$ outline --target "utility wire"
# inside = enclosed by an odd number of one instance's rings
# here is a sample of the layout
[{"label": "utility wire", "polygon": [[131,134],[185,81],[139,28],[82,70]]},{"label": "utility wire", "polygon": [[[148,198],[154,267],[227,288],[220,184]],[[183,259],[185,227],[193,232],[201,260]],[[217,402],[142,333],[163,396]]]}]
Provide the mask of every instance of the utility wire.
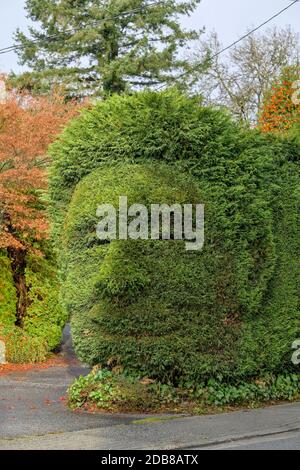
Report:
[{"label": "utility wire", "polygon": [[[234,47],[245,39],[253,34],[288,10],[297,3],[300,1],[298,0],[294,0],[291,4],[281,10],[258,26],[229,45],[216,53],[210,58],[212,59],[216,58],[225,52],[229,50]],[[156,6],[162,5],[165,2],[161,1],[157,1],[150,4],[146,6],[126,11],[122,13],[96,21],[90,24],[89,27],[100,24],[104,22],[120,18],[126,16],[130,14],[139,13]],[[30,44],[37,44],[46,40],[58,39],[62,39],[58,34],[50,36],[44,38],[30,41],[25,45],[15,45],[9,46],[5,48],[0,49],[0,55],[12,52],[26,47]],[[198,64],[189,70],[174,78],[177,80],[182,78],[194,71],[195,71],[203,64]],[[83,29],[70,29],[63,32],[65,33],[75,33]],[[165,83],[156,88],[159,90],[165,86]]]},{"label": "utility wire", "polygon": [[[272,21],[278,17],[297,3],[300,1],[298,0],[294,0],[291,4],[284,8],[258,26],[241,37],[215,54],[211,56],[211,60],[216,58],[225,52],[226,52],[234,47],[245,39],[253,34]],[[198,70],[196,69],[200,67],[204,64],[198,64],[187,71],[176,77],[176,80],[180,79],[184,77],[192,72]],[[165,84],[162,84],[156,89],[159,90],[165,86]]]},{"label": "utility wire", "polygon": [[[87,29],[91,27],[99,25],[107,21],[118,19],[131,14],[140,13],[144,11],[163,4],[163,1],[157,1],[141,7],[134,9],[125,11],[117,15],[115,15],[98,20],[89,24]],[[0,49],[0,55],[16,51],[17,50],[25,48],[32,44],[37,44],[41,42],[54,40],[58,39],[59,40],[63,39],[60,34],[54,34],[56,35],[51,35],[43,38],[30,41],[24,45],[12,45],[5,48]],[[84,30],[79,28],[80,29],[70,29],[66,30],[61,34],[70,33],[74,33]]]},{"label": "utility wire", "polygon": [[299,2],[299,0],[294,0],[293,3],[292,3],[264,22],[237,40],[217,53],[213,56],[211,57],[213,58],[217,57],[228,50],[235,46],[242,41],[272,21],[278,17],[293,6],[294,4]]}]

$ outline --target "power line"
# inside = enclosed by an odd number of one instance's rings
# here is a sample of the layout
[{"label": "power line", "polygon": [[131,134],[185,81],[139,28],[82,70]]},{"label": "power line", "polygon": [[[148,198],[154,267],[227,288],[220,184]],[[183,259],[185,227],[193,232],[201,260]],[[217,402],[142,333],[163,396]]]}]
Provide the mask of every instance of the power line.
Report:
[{"label": "power line", "polygon": [[[211,55],[211,59],[215,59],[216,58],[225,52],[226,52],[234,47],[245,39],[253,34],[272,21],[278,17],[297,3],[300,1],[298,0],[294,0],[291,4],[284,8],[258,26],[241,37],[212,56]],[[176,77],[176,80],[180,79],[184,77],[192,72],[198,70],[196,69],[202,65],[203,64],[198,64],[189,70]],[[159,90],[165,86],[165,84],[162,84],[156,89]]]},{"label": "power line", "polygon": [[[107,21],[118,19],[131,14],[140,13],[153,7],[161,5],[165,2],[162,1],[157,1],[141,7],[134,9],[125,11],[117,15],[112,16],[104,18],[100,20],[93,22],[88,26],[89,28],[95,26],[99,25]],[[63,38],[58,34],[54,34],[56,35],[51,35],[46,37],[42,39],[38,39],[30,41],[25,45],[12,45],[5,48],[0,49],[0,55],[12,52],[27,47],[32,44],[37,44],[41,42],[54,40],[57,39],[59,40]],[[63,34],[68,33],[74,33],[82,31],[82,29],[68,29],[63,32]]]},{"label": "power line", "polygon": [[[226,52],[263,27],[278,17],[293,6],[300,1],[300,0],[294,0],[291,4],[281,10],[258,26],[252,30],[235,41],[231,44],[219,51],[211,57],[212,59],[216,58],[225,52]],[[156,6],[162,5],[165,2],[161,1],[157,1],[149,4],[149,5],[126,11],[119,14],[96,21],[90,24],[89,27],[96,26],[105,22],[121,18],[130,14],[139,13]],[[12,52],[29,46],[27,45],[12,45],[5,48],[0,49],[0,55]],[[30,44],[37,44],[46,40],[63,39],[58,34],[39,39],[29,41]],[[189,70],[176,77],[176,80],[180,79],[184,77],[190,73],[197,70],[198,67],[203,64],[198,64]],[[64,31],[64,33],[75,33],[83,29],[69,29]],[[165,83],[156,88],[159,90],[165,86]]]}]

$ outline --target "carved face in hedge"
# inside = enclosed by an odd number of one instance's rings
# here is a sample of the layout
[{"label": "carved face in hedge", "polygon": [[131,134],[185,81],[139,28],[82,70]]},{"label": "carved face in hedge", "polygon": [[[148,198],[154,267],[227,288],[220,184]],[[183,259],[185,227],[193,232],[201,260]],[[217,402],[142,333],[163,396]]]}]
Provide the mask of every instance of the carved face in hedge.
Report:
[{"label": "carved face in hedge", "polygon": [[[260,262],[256,264],[252,257],[253,247],[243,246],[243,252],[237,242],[228,239],[226,228],[226,215],[220,197],[213,198],[207,189],[180,171],[164,165],[124,165],[99,169],[85,179],[78,185],[70,205],[65,227],[65,246],[63,257],[65,264],[63,295],[64,302],[72,318],[72,328],[75,347],[79,358],[90,364],[100,364],[106,367],[120,366],[144,375],[175,382],[204,379],[214,374],[230,375],[238,368],[245,353],[244,338],[255,335],[252,329],[251,322],[260,300],[258,288],[249,278],[250,271],[256,268],[258,277],[269,276],[270,262],[262,253]],[[150,209],[150,204],[205,204],[205,242],[202,250],[187,251],[184,240],[98,240],[96,229],[98,223],[97,210],[100,205],[109,204],[118,209],[120,196],[127,196],[129,205],[142,204]],[[270,258],[272,245],[268,238],[259,237],[258,247],[270,246]],[[253,301],[252,312],[247,311],[243,303]]]}]

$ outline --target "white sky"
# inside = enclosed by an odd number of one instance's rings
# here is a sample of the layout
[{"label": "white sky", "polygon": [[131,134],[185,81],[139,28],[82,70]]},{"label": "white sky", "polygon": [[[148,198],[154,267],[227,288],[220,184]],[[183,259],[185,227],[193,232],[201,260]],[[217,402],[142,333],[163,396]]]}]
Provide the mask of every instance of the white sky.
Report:
[{"label": "white sky", "polygon": [[[222,42],[226,45],[232,42],[240,37],[252,27],[261,23],[269,17],[289,4],[292,0],[202,0],[200,5],[190,18],[184,19],[184,25],[197,29],[201,29],[204,25],[208,32],[212,30],[217,31]],[[0,48],[4,48],[13,44],[13,34],[17,27],[25,31],[28,23],[23,8],[26,0],[0,0]],[[294,30],[300,33],[300,2],[276,19],[272,24],[280,26],[291,25]],[[0,55],[0,71],[5,72],[13,71],[17,72],[21,70],[17,63],[17,56],[13,53]]]}]

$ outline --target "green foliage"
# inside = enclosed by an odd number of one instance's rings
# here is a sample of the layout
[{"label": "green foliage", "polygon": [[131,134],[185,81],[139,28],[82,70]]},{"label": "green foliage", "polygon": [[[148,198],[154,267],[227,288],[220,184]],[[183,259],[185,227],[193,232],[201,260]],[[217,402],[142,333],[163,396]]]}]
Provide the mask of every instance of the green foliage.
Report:
[{"label": "green foliage", "polygon": [[129,377],[123,374],[115,374],[107,370],[95,369],[85,377],[81,376],[72,384],[68,391],[68,404],[72,409],[85,408],[91,408],[104,409],[110,411],[156,411],[162,409],[168,409],[181,412],[188,405],[189,411],[196,413],[206,407],[247,406],[256,406],[262,403],[270,403],[274,401],[292,401],[300,398],[300,378],[298,374],[269,375],[262,378],[230,384],[211,379],[206,383],[189,390],[187,387],[179,388],[157,382],[146,380],[141,380],[137,377]]},{"label": "green foliage", "polygon": [[190,14],[201,0],[186,0],[179,2],[175,0],[165,0],[156,4],[153,0],[91,0],[78,1],[54,0],[27,0],[25,6],[29,19],[38,24],[38,28],[31,27],[29,37],[18,30],[16,34],[16,41],[21,46],[18,52],[22,64],[29,66],[33,73],[26,73],[19,78],[13,77],[13,82],[30,89],[44,91],[46,85],[60,84],[71,95],[78,95],[122,92],[134,86],[147,87],[170,81],[174,82],[174,72],[181,73],[189,67],[188,60],[178,54],[192,40],[198,38],[199,34],[194,31],[183,30],[180,24],[180,15]]},{"label": "green foliage", "polygon": [[24,330],[33,336],[38,337],[43,341],[47,343],[48,351],[52,351],[60,344],[62,336],[62,330],[67,321],[66,312],[61,308],[59,296],[60,287],[57,276],[57,270],[55,265],[51,260],[34,256],[29,256],[27,260],[26,275],[26,282],[28,289],[28,306],[24,323]]},{"label": "green foliage", "polygon": [[198,395],[204,395],[207,403],[219,406],[230,405],[256,404],[276,400],[281,400],[290,401],[299,399],[300,395],[300,379],[299,374],[286,374],[277,376],[270,376],[263,379],[252,380],[251,382],[241,382],[235,385],[220,383],[214,380],[210,380],[205,390],[198,391]]},{"label": "green foliage", "polygon": [[[291,361],[291,345],[300,335],[299,306],[299,259],[300,239],[299,183],[300,148],[292,139],[283,140],[254,131],[242,131],[221,112],[201,107],[195,100],[186,98],[173,90],[163,94],[143,93],[127,97],[114,97],[84,112],[80,119],[72,123],[51,150],[54,160],[51,176],[51,190],[57,247],[63,242],[61,261],[63,279],[63,298],[68,312],[73,315],[72,326],[77,354],[86,362],[107,367],[121,366],[128,371],[156,379],[164,383],[198,383],[212,378],[224,381],[260,376],[262,372],[279,374],[288,369],[294,371]],[[118,196],[127,194],[131,203],[144,203],[148,208],[151,203],[206,203],[206,229],[204,250],[186,253],[183,242],[119,241],[101,245],[96,237],[96,209],[99,204],[108,202],[118,207]]]},{"label": "green foliage", "polygon": [[83,378],[83,376],[77,378],[68,391],[68,401],[71,408],[76,409],[86,405],[91,406],[95,406],[99,409],[112,411],[125,410],[143,410],[152,408],[159,403],[150,390],[134,379],[121,375],[117,375],[105,370],[97,369]]},{"label": "green foliage", "polygon": [[247,323],[244,328],[244,337],[241,343],[240,367],[245,375],[250,375],[254,362],[263,370],[279,372],[290,366],[290,347],[294,340],[300,337],[300,271],[299,267],[300,253],[300,190],[299,181],[300,171],[299,162],[287,162],[281,163],[276,182],[277,188],[274,188],[272,204],[273,214],[273,227],[276,250],[276,261],[274,274],[269,282],[267,291],[261,307],[263,313]]},{"label": "green foliage", "polygon": [[14,286],[13,277],[9,261],[5,253],[0,251],[0,325],[13,325],[16,320],[16,308],[17,298],[16,291]]},{"label": "green foliage", "polygon": [[220,275],[227,266],[228,260],[222,241],[215,238],[214,224],[215,216],[214,207],[207,207],[206,214],[207,225],[212,227],[207,236],[211,241],[203,251],[186,252],[183,241],[121,241],[115,240],[103,245],[97,240],[95,230],[97,222],[96,211],[99,204],[106,203],[117,205],[119,194],[127,194],[129,205],[139,202],[150,208],[151,203],[195,203],[205,202],[205,196],[193,180],[166,165],[154,164],[150,165],[126,165],[96,171],[78,185],[70,206],[65,226],[66,253],[64,258],[67,267],[62,297],[69,313],[73,315],[73,335],[76,351],[80,358],[91,364],[120,365],[128,369],[166,380],[176,381],[178,377],[198,377],[209,373],[210,368],[229,370],[227,364],[233,361],[234,350],[233,346],[241,327],[226,326],[226,319],[229,311],[218,294]]},{"label": "green foliage", "polygon": [[[238,128],[225,113],[199,106],[199,99],[188,99],[174,90],[161,93],[144,92],[132,95],[114,96],[104,101],[99,101],[93,108],[83,111],[79,119],[75,119],[65,130],[57,142],[51,146],[50,154],[54,162],[50,171],[50,193],[52,204],[52,217],[54,224],[54,234],[57,241],[57,232],[62,230],[64,216],[76,184],[84,177],[101,166],[118,162],[125,163],[136,162],[159,161],[183,167],[197,175],[204,175],[213,168],[216,183],[226,182],[228,166],[238,158],[239,154],[246,145],[242,143],[243,138]],[[230,177],[234,181],[235,175],[233,167]]]},{"label": "green foliage", "polygon": [[8,361],[16,363],[39,362],[45,359],[47,354],[61,344],[62,330],[67,320],[67,314],[62,308],[59,301],[60,287],[57,276],[57,268],[55,263],[48,254],[44,257],[33,255],[27,255],[25,273],[27,292],[27,311],[24,320],[23,329],[14,326],[16,322],[16,314],[17,296],[9,259],[6,253],[2,252],[0,259],[0,327],[5,339],[8,343]]},{"label": "green foliage", "polygon": [[18,327],[12,326],[4,326],[0,325],[0,338],[4,340],[6,347],[6,362],[20,364],[41,362],[45,361],[49,352],[47,342],[40,339],[40,337],[32,336],[25,331]]}]

